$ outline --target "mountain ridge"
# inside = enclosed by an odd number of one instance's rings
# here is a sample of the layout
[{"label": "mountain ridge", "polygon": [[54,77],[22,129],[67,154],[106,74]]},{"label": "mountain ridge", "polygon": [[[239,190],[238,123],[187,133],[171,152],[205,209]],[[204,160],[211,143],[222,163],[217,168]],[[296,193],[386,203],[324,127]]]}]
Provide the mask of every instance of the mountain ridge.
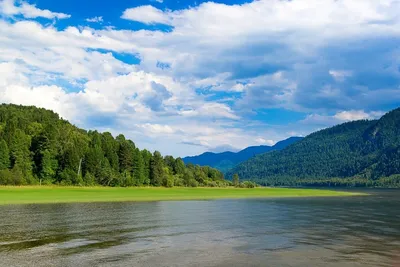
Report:
[{"label": "mountain ridge", "polygon": [[221,153],[209,152],[205,152],[199,155],[195,156],[184,157],[183,160],[186,164],[191,163],[195,165],[203,165],[213,167],[219,170],[224,172],[233,167],[237,164],[246,160],[252,157],[260,154],[282,149],[302,139],[302,137],[290,137],[286,139],[278,142],[272,146],[260,145],[262,146],[250,146],[241,150],[237,152],[226,151]]},{"label": "mountain ridge", "polygon": [[367,185],[378,184],[377,180],[391,177],[393,183],[400,184],[400,107],[387,113],[378,120],[363,120],[348,122],[315,132],[307,136],[302,140],[280,151],[275,151],[257,156],[239,164],[225,175],[230,178],[236,172],[243,179],[255,181],[265,185],[297,185],[312,184],[319,185],[324,181],[330,184],[334,179],[336,183],[353,184],[357,183]]}]

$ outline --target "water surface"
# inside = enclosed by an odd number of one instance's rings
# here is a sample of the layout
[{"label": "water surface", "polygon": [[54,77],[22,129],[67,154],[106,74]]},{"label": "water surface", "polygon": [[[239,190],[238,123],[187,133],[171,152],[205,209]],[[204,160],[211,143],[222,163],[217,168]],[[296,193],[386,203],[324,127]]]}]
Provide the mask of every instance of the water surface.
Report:
[{"label": "water surface", "polygon": [[375,191],[373,196],[363,197],[271,199],[194,201],[134,203],[105,203],[18,205],[0,206],[0,266],[14,267],[35,266],[201,266],[388,266],[400,266],[400,191],[385,191]]}]

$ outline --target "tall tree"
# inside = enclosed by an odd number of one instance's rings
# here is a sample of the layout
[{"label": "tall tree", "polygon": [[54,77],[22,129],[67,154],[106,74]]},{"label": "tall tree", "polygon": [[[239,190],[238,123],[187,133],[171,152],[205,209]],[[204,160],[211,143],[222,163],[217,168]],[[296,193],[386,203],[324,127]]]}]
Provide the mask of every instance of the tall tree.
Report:
[{"label": "tall tree", "polygon": [[102,149],[104,152],[105,157],[109,160],[111,166],[114,170],[118,172],[119,170],[119,159],[118,157],[119,145],[118,143],[109,132],[106,132],[102,134]]},{"label": "tall tree", "polygon": [[133,183],[137,186],[140,186],[144,184],[145,182],[145,178],[144,161],[141,153],[139,149],[137,147],[135,150],[134,157],[134,161],[133,172],[135,183]]},{"label": "tall tree", "polygon": [[174,166],[174,173],[179,175],[183,175],[185,170],[185,165],[182,159],[181,158],[177,158],[175,161]]},{"label": "tall tree", "polygon": [[165,166],[169,168],[171,172],[172,173],[174,169],[175,161],[175,160],[172,156],[168,155],[164,157],[164,160]]},{"label": "tall tree", "polygon": [[117,135],[117,140],[119,143],[119,153],[118,153],[120,165],[119,166],[121,173],[125,171],[132,171],[133,167],[133,157],[135,149],[135,147],[134,143],[129,140],[126,140],[124,136],[123,135],[119,135],[118,137]]},{"label": "tall tree", "polygon": [[152,154],[147,150],[145,149],[141,151],[142,159],[143,157],[144,169],[144,185],[149,185],[150,183],[150,179],[151,173],[150,168],[151,164]]},{"label": "tall tree", "polygon": [[33,164],[31,156],[30,146],[31,144],[31,140],[30,136],[26,135],[21,129],[17,129],[11,139],[10,149],[11,155],[11,160],[13,167],[15,171],[22,174],[22,178],[28,183],[33,183],[33,175],[32,170]]},{"label": "tall tree", "polygon": [[162,180],[164,175],[163,163],[163,159],[160,153],[161,152],[155,151],[152,158],[151,162],[150,171],[151,171],[150,174],[151,174],[150,179],[151,184],[155,186],[159,186],[162,184]]},{"label": "tall tree", "polygon": [[56,173],[58,166],[58,162],[50,150],[46,150],[41,153],[42,156],[41,159],[39,177],[45,181],[45,183],[52,183],[55,178]]},{"label": "tall tree", "polygon": [[233,176],[233,180],[232,181],[234,186],[239,186],[240,182],[239,180],[239,176],[236,172]]},{"label": "tall tree", "polygon": [[3,139],[1,139],[0,144],[0,170],[4,170],[9,168],[10,166],[10,154],[8,146],[5,140]]}]

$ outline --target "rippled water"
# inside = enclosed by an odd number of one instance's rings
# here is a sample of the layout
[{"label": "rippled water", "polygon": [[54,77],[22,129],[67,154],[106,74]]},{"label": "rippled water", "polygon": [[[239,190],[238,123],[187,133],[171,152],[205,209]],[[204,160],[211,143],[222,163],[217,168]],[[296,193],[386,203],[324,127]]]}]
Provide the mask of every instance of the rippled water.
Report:
[{"label": "rippled water", "polygon": [[337,198],[239,200],[160,202],[136,203],[51,204],[47,205],[22,205],[0,206],[0,266],[75,266],[258,266],[400,266],[400,191],[378,191],[374,196],[364,197]]}]

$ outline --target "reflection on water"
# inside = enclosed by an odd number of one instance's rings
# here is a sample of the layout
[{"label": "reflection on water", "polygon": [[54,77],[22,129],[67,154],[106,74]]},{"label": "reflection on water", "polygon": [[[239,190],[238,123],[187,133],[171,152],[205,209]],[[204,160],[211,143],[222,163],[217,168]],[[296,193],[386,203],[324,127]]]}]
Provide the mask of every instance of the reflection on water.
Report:
[{"label": "reflection on water", "polygon": [[291,199],[239,200],[125,203],[61,204],[0,206],[0,266],[199,266],[400,266],[400,191],[377,191],[375,196],[344,198]]}]

